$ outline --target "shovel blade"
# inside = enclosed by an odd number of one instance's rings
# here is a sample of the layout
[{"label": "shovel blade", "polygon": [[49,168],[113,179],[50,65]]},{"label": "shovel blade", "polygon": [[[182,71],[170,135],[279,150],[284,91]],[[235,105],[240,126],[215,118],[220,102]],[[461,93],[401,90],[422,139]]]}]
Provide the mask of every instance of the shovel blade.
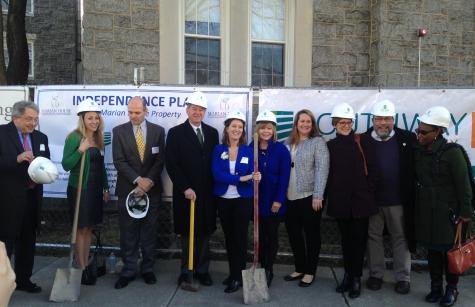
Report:
[{"label": "shovel blade", "polygon": [[265,272],[265,270],[252,267],[252,268],[246,270],[242,270],[243,284],[243,298],[245,304],[254,304],[268,302],[270,299]]},{"label": "shovel blade", "polygon": [[83,269],[68,268],[63,269],[57,269],[53,286],[50,296],[49,300],[56,302],[65,302],[76,301],[79,299],[82,273]]}]

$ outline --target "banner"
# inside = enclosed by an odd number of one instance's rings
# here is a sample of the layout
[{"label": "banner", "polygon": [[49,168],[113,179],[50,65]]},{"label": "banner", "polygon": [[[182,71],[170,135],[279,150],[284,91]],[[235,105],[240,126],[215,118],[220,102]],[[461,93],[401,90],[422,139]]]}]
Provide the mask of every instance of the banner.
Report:
[{"label": "banner", "polygon": [[[102,109],[102,114],[105,124],[104,134],[105,146],[104,156],[108,175],[111,195],[115,195],[116,173],[112,159],[112,128],[128,121],[127,105],[129,100],[135,96],[141,96],[146,101],[148,108],[147,120],[153,123],[161,125],[167,133],[170,128],[187,120],[185,109],[185,98],[195,90],[191,87],[143,86],[139,87],[126,85],[114,86],[97,85],[85,86],[76,86],[39,86],[36,90],[35,101],[40,108],[39,129],[48,136],[51,153],[51,158],[58,168],[60,175],[55,183],[44,186],[44,197],[52,197],[65,198],[68,178],[69,174],[63,170],[61,164],[64,142],[68,134],[76,128],[78,119],[76,113],[77,105],[86,98],[90,98],[98,102]],[[208,99],[208,108],[205,115],[204,122],[216,128],[221,137],[224,119],[229,111],[241,111],[246,115],[248,132],[252,127],[252,94],[249,88],[213,88],[199,87]],[[172,184],[164,168],[162,179],[164,187],[163,199],[171,200]]]},{"label": "banner", "polygon": [[309,109],[314,113],[318,127],[325,138],[329,139],[334,137],[335,130],[331,124],[330,114],[334,105],[345,102],[351,105],[356,113],[354,129],[360,133],[364,132],[372,126],[371,111],[373,104],[380,100],[387,99],[393,102],[396,107],[395,126],[407,130],[414,131],[418,125],[418,116],[423,114],[428,108],[437,105],[444,106],[451,112],[452,122],[450,127],[446,132],[446,137],[450,140],[455,141],[464,146],[468,153],[473,165],[475,164],[475,89],[402,89],[380,90],[374,89],[330,90],[276,89],[265,89],[260,92],[259,99],[259,111],[266,109],[273,111],[278,117],[278,137],[280,141],[284,141],[292,130],[293,117],[300,109]]},{"label": "banner", "polygon": [[0,125],[9,123],[11,121],[12,109],[14,103],[23,100],[28,100],[29,95],[29,91],[28,87],[16,86],[0,86]]}]

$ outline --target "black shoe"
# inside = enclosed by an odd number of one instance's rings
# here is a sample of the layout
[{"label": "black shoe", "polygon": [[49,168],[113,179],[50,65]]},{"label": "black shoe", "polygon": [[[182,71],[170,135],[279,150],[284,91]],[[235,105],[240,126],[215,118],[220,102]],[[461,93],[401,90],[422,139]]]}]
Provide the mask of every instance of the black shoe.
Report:
[{"label": "black shoe", "polygon": [[189,274],[185,273],[181,273],[179,276],[178,280],[177,281],[177,285],[179,286],[184,282],[192,284],[190,283],[192,282],[189,276]]},{"label": "black shoe", "polygon": [[336,291],[336,292],[341,293],[348,291],[350,289],[351,281],[350,277],[345,273],[342,282],[337,286]]},{"label": "black shoe", "polygon": [[225,278],[222,282],[222,284],[227,286],[232,280],[231,276],[229,276]]},{"label": "black shoe", "polygon": [[16,288],[16,290],[23,291],[30,293],[38,293],[42,291],[42,288],[36,284],[28,280],[26,283],[18,284]]},{"label": "black shoe", "polygon": [[406,281],[398,281],[395,286],[395,292],[399,293],[400,294],[408,294],[410,291],[410,282]]},{"label": "black shoe", "polygon": [[211,277],[209,273],[196,273],[195,276],[196,279],[198,279],[199,283],[204,286],[211,286],[213,283]]},{"label": "black shoe", "polygon": [[132,277],[120,276],[116,283],[115,284],[115,289],[121,289],[125,287],[129,284],[129,282],[133,281],[135,278],[136,277]]},{"label": "black shoe", "polygon": [[361,280],[359,277],[356,277],[352,278],[349,290],[348,296],[351,298],[356,298],[360,296],[361,292]]},{"label": "black shoe", "polygon": [[435,287],[431,289],[430,293],[426,295],[425,300],[426,302],[433,303],[439,302],[443,295],[443,291],[441,287],[439,288]]},{"label": "black shoe", "polygon": [[157,281],[155,274],[152,272],[145,272],[147,273],[143,273],[142,276],[146,284],[155,284]]},{"label": "black shoe", "polygon": [[267,286],[270,287],[274,276],[273,272],[269,270],[265,270],[266,279],[267,283]]},{"label": "black shoe", "polygon": [[82,273],[81,282],[82,285],[95,285],[97,279],[96,277],[91,275],[89,270],[85,269],[84,269]]},{"label": "black shoe", "polygon": [[284,280],[287,281],[292,281],[299,280],[305,275],[302,273],[299,274],[295,276],[290,275],[292,274],[287,274],[289,275],[284,276]]},{"label": "black shoe", "polygon": [[456,288],[452,287],[446,287],[446,291],[444,295],[441,299],[439,303],[442,306],[453,306],[457,300],[458,295],[458,291]]},{"label": "black shoe", "polygon": [[383,280],[379,278],[373,277],[369,277],[366,283],[367,288],[371,290],[380,290],[382,286]]},{"label": "black shoe", "polygon": [[231,280],[228,285],[224,290],[225,293],[232,293],[238,291],[241,286],[242,286],[242,282],[237,280]]},{"label": "black shoe", "polygon": [[302,280],[304,279],[301,279],[298,285],[300,287],[309,287],[313,282],[315,278],[314,275],[312,279],[310,282],[306,282]]}]

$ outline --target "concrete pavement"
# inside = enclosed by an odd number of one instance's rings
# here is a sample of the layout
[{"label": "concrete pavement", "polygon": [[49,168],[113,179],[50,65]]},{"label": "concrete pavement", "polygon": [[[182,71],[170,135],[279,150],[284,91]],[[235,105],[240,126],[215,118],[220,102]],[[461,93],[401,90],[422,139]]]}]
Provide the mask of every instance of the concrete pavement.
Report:
[{"label": "concrete pavement", "polygon": [[[67,258],[43,257],[35,257],[35,263],[34,274],[32,280],[40,285],[44,290],[38,294],[29,294],[17,290],[13,295],[10,303],[10,307],[49,306],[126,306],[132,307],[151,306],[242,306],[242,290],[229,294],[223,293],[224,287],[220,283],[227,275],[227,262],[212,262],[211,269],[214,285],[210,287],[201,287],[198,293],[185,292],[176,286],[179,264],[178,260],[157,260],[156,272],[158,281],[156,285],[146,285],[140,277],[129,284],[126,288],[119,290],[114,289],[114,284],[117,278],[117,274],[109,274],[100,278],[95,286],[82,286],[81,291],[80,301],[73,303],[53,303],[48,301],[53,282],[56,269],[67,266]],[[293,271],[293,267],[288,265],[275,265],[274,280],[270,289],[271,301],[262,306],[323,306],[335,307],[342,306],[386,307],[439,306],[426,303],[423,299],[427,293],[429,285],[429,275],[427,271],[412,272],[411,292],[407,295],[399,295],[393,291],[392,271],[386,272],[383,289],[379,291],[372,291],[363,287],[361,297],[353,300],[334,291],[338,281],[344,275],[341,267],[319,267],[315,282],[309,288],[301,288],[297,286],[297,282],[283,282],[283,276]],[[460,295],[456,306],[475,306],[475,274],[461,277],[459,285]]]}]

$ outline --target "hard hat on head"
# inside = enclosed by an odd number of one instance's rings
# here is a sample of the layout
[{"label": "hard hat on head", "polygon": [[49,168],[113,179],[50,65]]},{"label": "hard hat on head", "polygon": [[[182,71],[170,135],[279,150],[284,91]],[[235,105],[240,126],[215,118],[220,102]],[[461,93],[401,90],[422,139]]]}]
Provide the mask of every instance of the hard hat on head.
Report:
[{"label": "hard hat on head", "polygon": [[205,95],[200,91],[195,91],[189,95],[185,101],[185,104],[189,105],[190,104],[199,106],[205,108],[206,110],[208,106],[207,103],[207,99]]},{"label": "hard hat on head", "polygon": [[263,122],[271,122],[276,125],[277,124],[277,120],[275,114],[272,112],[268,110],[265,110],[258,114],[258,115],[256,119],[256,123]]},{"label": "hard hat on head", "polygon": [[126,199],[125,205],[128,213],[130,217],[137,219],[139,219],[144,218],[147,214],[149,207],[149,198],[146,192],[141,196],[136,195],[134,190],[132,190],[128,195]]},{"label": "hard hat on head", "polygon": [[449,110],[444,107],[440,106],[436,106],[428,109],[423,115],[419,117],[419,121],[429,125],[439,126],[440,127],[449,128],[451,117]]},{"label": "hard hat on head", "polygon": [[87,98],[79,103],[77,110],[77,115],[79,115],[84,112],[101,112],[101,110],[98,104],[93,100],[89,98]]},{"label": "hard hat on head", "polygon": [[228,113],[225,119],[225,122],[231,119],[237,119],[243,121],[244,123],[246,122],[245,118],[245,114],[243,112],[239,111],[232,111]]},{"label": "hard hat on head", "polygon": [[32,181],[38,184],[48,184],[54,182],[57,178],[59,174],[56,167],[52,161],[44,157],[36,157],[30,164],[28,168],[28,173]]},{"label": "hard hat on head", "polygon": [[383,100],[378,102],[377,102],[373,105],[372,110],[371,112],[373,116],[394,117],[396,113],[394,104],[391,101],[387,100]]},{"label": "hard hat on head", "polygon": [[340,103],[342,104],[335,105],[332,110],[331,115],[332,118],[341,118],[352,119],[352,121],[355,117],[355,114],[353,109],[349,104],[345,103]]}]

